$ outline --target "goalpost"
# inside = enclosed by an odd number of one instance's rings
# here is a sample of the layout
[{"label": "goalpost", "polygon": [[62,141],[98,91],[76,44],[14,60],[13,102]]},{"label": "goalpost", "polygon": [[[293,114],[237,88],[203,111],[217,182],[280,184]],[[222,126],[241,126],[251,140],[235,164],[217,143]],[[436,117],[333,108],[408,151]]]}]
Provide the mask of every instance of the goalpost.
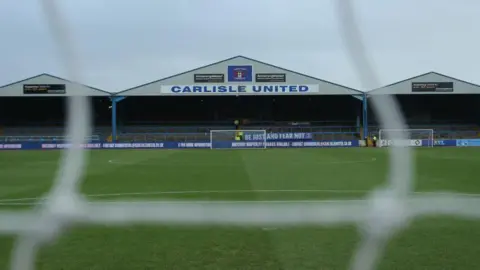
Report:
[{"label": "goalpost", "polygon": [[[397,146],[412,147],[434,147],[434,129],[380,129],[379,132],[378,144],[376,145],[379,147]],[[405,133],[403,132],[407,133],[406,139],[399,139],[399,134]]]},{"label": "goalpost", "polygon": [[267,146],[267,139],[266,130],[210,130],[210,148],[213,149],[265,149]]}]

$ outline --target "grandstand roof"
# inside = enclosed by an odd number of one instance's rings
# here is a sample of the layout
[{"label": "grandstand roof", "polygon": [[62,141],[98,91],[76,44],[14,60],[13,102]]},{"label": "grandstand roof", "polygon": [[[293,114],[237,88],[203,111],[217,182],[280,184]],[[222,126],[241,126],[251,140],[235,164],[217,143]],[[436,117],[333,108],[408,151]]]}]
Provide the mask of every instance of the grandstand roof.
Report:
[{"label": "grandstand roof", "polygon": [[36,76],[2,86],[0,86],[0,96],[17,97],[44,96],[42,97],[51,96],[111,96],[111,93],[100,89],[73,82],[59,77],[44,73]]},{"label": "grandstand roof", "polygon": [[372,90],[367,92],[368,95],[383,95],[387,94],[396,95],[411,95],[420,94],[424,95],[427,94],[431,95],[448,94],[480,94],[480,85],[475,84],[432,71],[410,78]]},{"label": "grandstand roof", "polygon": [[[246,57],[242,56],[236,56],[221,61],[138,86],[117,93],[114,95],[132,96],[181,95],[266,95],[271,94],[302,95],[306,94],[321,95],[364,95],[361,91],[348,87],[296,72]],[[275,92],[271,90],[274,85],[290,86],[285,88],[276,88],[284,90]],[[239,87],[244,87],[244,91],[241,91]],[[223,88],[223,91],[217,90]]]}]

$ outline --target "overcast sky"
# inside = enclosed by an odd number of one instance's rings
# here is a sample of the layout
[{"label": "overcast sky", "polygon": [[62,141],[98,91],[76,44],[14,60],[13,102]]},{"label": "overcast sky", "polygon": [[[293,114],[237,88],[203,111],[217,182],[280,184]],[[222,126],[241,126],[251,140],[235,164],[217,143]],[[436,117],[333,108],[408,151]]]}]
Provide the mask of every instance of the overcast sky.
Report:
[{"label": "overcast sky", "polygon": [[[82,60],[81,80],[86,84],[109,91],[118,91],[237,55],[242,55],[358,89],[363,89],[356,71],[352,67],[341,38],[334,0],[103,0],[61,0],[60,7],[71,26],[70,31],[74,35],[77,53]],[[480,84],[480,0],[354,0],[369,53],[383,84],[387,84],[430,71],[435,71],[465,80]],[[60,57],[47,25],[38,0],[0,0],[0,86],[12,82],[42,73],[49,73],[62,77],[70,78]]]}]

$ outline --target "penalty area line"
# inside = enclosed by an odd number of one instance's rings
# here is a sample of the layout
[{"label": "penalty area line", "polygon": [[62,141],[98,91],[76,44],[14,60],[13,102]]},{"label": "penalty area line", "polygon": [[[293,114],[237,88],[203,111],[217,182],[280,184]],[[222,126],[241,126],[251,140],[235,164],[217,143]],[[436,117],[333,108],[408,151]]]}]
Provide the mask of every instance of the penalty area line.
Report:
[{"label": "penalty area line", "polygon": [[[353,200],[349,199],[342,200],[209,200],[180,200],[176,201],[168,200],[152,200],[144,201],[140,200],[134,201],[112,201],[114,200],[106,201],[89,201],[86,203],[93,204],[118,204],[122,205],[127,204],[131,205],[140,204],[163,204],[167,205],[184,204],[191,204],[195,205],[202,204],[245,204],[293,204],[306,203],[304,204],[313,203],[323,203],[356,202],[361,202],[366,200],[357,199]],[[21,203],[17,202],[0,202],[0,206],[19,206],[40,205],[44,203],[44,200],[40,201],[26,202]]]},{"label": "penalty area line", "polygon": [[[110,193],[92,194],[84,194],[85,197],[110,197],[133,196],[163,195],[176,194],[180,195],[185,194],[232,194],[255,193],[333,193],[337,193],[339,194],[344,193],[349,194],[362,193],[366,193],[370,191],[366,190],[331,190],[327,189],[297,190],[290,189],[288,190],[275,190],[270,190],[195,190],[173,191],[163,191],[141,192]],[[16,202],[34,200],[44,200],[46,197],[28,197],[22,198],[0,199],[0,202]]]},{"label": "penalty area line", "polygon": [[[322,165],[342,164],[348,164],[365,163],[369,163],[377,161],[377,159],[375,158],[370,158],[372,159],[354,160],[334,161],[320,161],[316,163]],[[136,162],[128,162],[110,159],[108,162],[109,164],[124,165],[132,165],[136,164],[147,165],[157,166],[159,164],[148,164]],[[210,165],[206,163],[205,165]]]}]

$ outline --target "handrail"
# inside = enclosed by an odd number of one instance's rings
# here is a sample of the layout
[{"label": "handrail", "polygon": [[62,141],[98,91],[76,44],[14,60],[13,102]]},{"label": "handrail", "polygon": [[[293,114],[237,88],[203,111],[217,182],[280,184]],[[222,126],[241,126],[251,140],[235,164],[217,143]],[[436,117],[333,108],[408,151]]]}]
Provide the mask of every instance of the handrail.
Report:
[{"label": "handrail", "polygon": [[[172,136],[179,135],[177,136],[190,135],[201,135],[210,134],[210,132],[193,132],[189,133],[165,132],[140,132],[138,133],[122,133],[118,135],[121,136],[146,136],[150,135],[157,136],[155,135],[164,136]],[[344,132],[327,131],[323,132],[298,132],[301,133],[322,134],[356,134],[359,132],[355,132],[349,131],[351,132]],[[272,132],[275,133],[291,133],[289,132]],[[247,130],[241,130],[244,131],[249,131]],[[232,132],[234,131],[233,129]]]},{"label": "handrail", "polygon": [[[355,125],[345,126],[331,126],[317,125],[305,126],[283,125],[241,125],[241,126],[246,128],[253,127],[258,127],[281,128],[335,128],[356,127]],[[219,127],[234,126],[232,125],[227,125],[221,126],[223,125],[209,126],[162,126],[164,125],[152,126],[133,125],[129,126],[125,126],[122,128],[126,129],[137,128],[212,128]]]}]

